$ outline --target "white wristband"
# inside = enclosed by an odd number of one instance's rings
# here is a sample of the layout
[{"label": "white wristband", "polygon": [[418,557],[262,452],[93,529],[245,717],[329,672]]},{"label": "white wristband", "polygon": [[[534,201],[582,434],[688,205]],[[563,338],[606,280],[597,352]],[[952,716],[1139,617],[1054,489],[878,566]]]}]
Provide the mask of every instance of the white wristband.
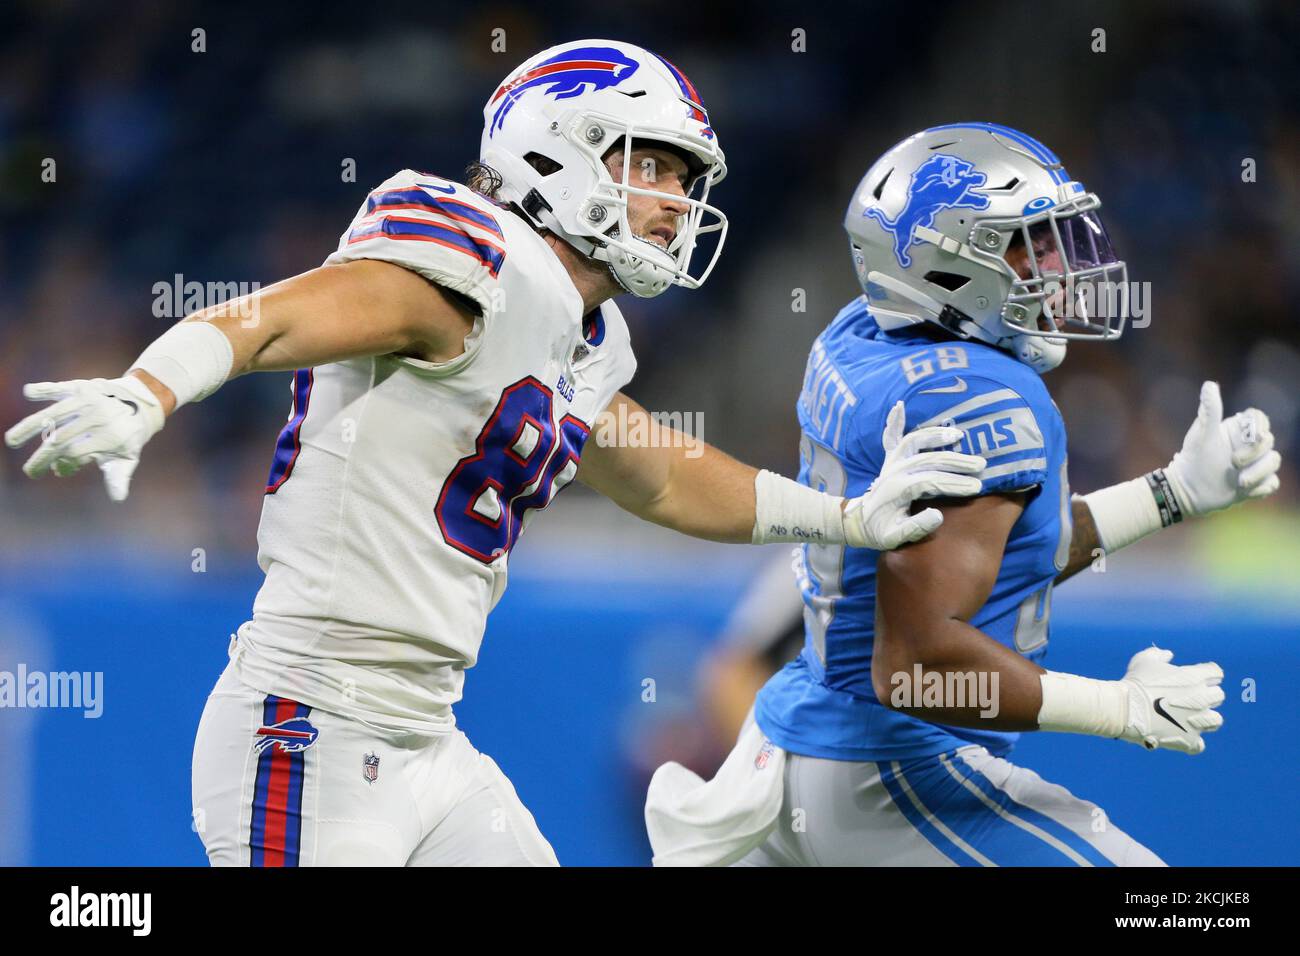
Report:
[{"label": "white wristband", "polygon": [[1144,476],[1090,493],[1082,498],[1088,505],[1103,549],[1108,553],[1112,553],[1163,527],[1161,516],[1150,485]]},{"label": "white wristband", "polygon": [[208,397],[228,379],[233,363],[233,348],[225,334],[206,320],[193,320],[176,324],[151,344],[129,368],[146,371],[175,394],[176,407]]},{"label": "white wristband", "polygon": [[841,497],[828,495],[766,470],[760,470],[755,479],[756,509],[752,543],[759,544],[782,542],[841,544],[846,541]]},{"label": "white wristband", "polygon": [[1118,737],[1125,729],[1128,718],[1128,693],[1121,681],[1100,680],[1069,674],[1048,671],[1041,675],[1042,705],[1038,716],[1039,730],[1080,733],[1110,738]]}]

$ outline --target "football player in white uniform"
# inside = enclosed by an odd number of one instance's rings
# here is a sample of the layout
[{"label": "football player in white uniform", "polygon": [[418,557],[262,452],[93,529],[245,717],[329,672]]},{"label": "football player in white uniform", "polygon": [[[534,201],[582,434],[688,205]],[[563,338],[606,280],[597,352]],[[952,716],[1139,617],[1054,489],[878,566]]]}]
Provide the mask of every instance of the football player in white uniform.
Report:
[{"label": "football player in white uniform", "polygon": [[[929,428],[903,437],[901,406],[889,420],[890,459],[873,489],[849,502],[742,464],[711,447],[691,458],[671,435],[649,447],[604,438],[596,420],[644,421],[647,412],[621,392],[636,370],[627,328],[612,299],[625,291],[643,297],[703,283],[721,250],[727,220],[707,199],[725,172],[724,157],[695,88],[676,66],[630,43],[590,39],[551,48],[523,63],[489,98],[473,187],[406,169],[371,191],[325,265],[247,297],[190,315],[151,344],[123,377],[27,385],[26,397],[56,402],[9,429],[11,447],[46,432],[25,473],[66,475],[93,461],[103,470],[110,496],[122,500],[144,444],[176,409],[246,372],[294,370],[292,409],[274,455],[257,541],[265,580],[202,716],[193,757],[193,799],[197,827],[213,864],[555,864],[555,855],[501,771],[457,730],[451,706],[460,698],[464,671],[476,662],[487,615],[505,589],[508,554],[530,517],[576,476],[638,516],[692,535],[729,542],[817,541],[886,550],[927,535],[942,520],[934,508],[908,514],[916,497],[975,494],[983,458],[936,450],[961,437],[953,428]],[[718,244],[704,269],[690,270],[697,239],[716,231]]]}]

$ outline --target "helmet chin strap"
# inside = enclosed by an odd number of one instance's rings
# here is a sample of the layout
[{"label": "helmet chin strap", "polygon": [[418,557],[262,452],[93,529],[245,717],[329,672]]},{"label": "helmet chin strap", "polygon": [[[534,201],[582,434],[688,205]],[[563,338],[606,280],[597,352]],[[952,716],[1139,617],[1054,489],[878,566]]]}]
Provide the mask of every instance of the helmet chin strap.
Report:
[{"label": "helmet chin strap", "polygon": [[1032,335],[1022,333],[1013,337],[1013,349],[1018,359],[1033,368],[1037,373],[1042,374],[1059,366],[1066,356],[1067,339],[1053,337]]},{"label": "helmet chin strap", "polygon": [[[1068,340],[1061,337],[1020,333],[1013,336],[1011,342],[1012,350],[1019,360],[1030,366],[1040,375],[1059,366],[1065,358]],[[1033,320],[1038,323],[1045,321],[1051,326],[1055,326],[1055,318],[1048,302],[1044,299],[1040,305],[1040,314]]]},{"label": "helmet chin strap", "polygon": [[647,298],[658,296],[673,284],[672,275],[675,269],[675,258],[666,250],[656,244],[633,233],[632,238],[645,247],[645,252],[635,255],[613,246],[600,244],[595,238],[573,235],[562,227],[550,206],[534,189],[525,200],[522,208],[538,223],[564,241],[581,254],[593,260],[606,263],[610,273],[622,289],[638,297]]},{"label": "helmet chin strap", "polygon": [[565,242],[582,255],[591,258],[597,258],[596,254],[600,248],[594,240],[588,237],[574,235],[563,228],[550,208],[547,206],[530,213],[541,226]]},{"label": "helmet chin strap", "polygon": [[611,245],[600,249],[593,258],[607,262],[610,271],[616,280],[625,290],[638,297],[647,298],[658,296],[672,285],[672,271],[675,260],[667,251],[653,242],[634,236],[635,240],[646,247],[645,254],[633,255]]}]

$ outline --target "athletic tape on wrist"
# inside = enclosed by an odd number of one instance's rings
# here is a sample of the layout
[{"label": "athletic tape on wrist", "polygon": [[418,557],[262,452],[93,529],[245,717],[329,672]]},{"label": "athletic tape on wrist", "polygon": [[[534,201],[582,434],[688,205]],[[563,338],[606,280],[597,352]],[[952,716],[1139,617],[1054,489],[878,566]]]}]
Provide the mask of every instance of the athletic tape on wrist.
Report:
[{"label": "athletic tape on wrist", "polygon": [[1127,724],[1128,712],[1128,693],[1122,682],[1099,680],[1070,674],[1048,671],[1040,676],[1042,703],[1038,717],[1040,730],[1078,733],[1113,738],[1120,736]]},{"label": "athletic tape on wrist", "polygon": [[1147,477],[1143,476],[1102,489],[1083,496],[1082,500],[1088,504],[1102,547],[1107,553],[1112,553],[1165,526],[1163,519]]},{"label": "athletic tape on wrist", "polygon": [[208,397],[228,379],[233,363],[233,348],[225,334],[209,322],[196,320],[178,323],[153,342],[129,368],[146,371],[175,394],[176,407]]},{"label": "athletic tape on wrist", "polygon": [[755,523],[751,541],[755,544],[783,542],[829,544],[842,544],[845,540],[841,497],[828,495],[766,470],[760,470],[755,478]]}]

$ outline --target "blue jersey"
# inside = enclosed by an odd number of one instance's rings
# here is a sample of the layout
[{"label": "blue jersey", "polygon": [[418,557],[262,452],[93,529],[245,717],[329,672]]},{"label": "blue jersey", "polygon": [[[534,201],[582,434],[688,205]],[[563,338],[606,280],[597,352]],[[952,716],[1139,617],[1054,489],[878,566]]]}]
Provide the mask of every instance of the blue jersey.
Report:
[{"label": "blue jersey", "polygon": [[[1011,530],[993,590],[971,625],[1037,663],[1046,652],[1052,581],[1067,562],[1071,533],[1064,424],[1038,374],[1006,352],[974,342],[941,341],[917,332],[882,332],[861,298],[845,307],[814,343],[797,409],[802,431],[800,482],[828,493],[853,497],[864,494],[881,469],[884,456],[881,438],[888,412],[899,399],[905,402],[907,430],[948,422],[964,430],[961,450],[986,457],[982,494],[1030,489],[1024,511]],[[974,742],[1000,757],[1010,752],[1019,734],[943,726],[885,708],[878,701],[871,681],[877,551],[807,544],[798,573],[804,601],[805,645],[801,655],[774,676],[757,695],[755,718],[766,735],[786,751],[843,761],[888,760],[937,754]]]}]

